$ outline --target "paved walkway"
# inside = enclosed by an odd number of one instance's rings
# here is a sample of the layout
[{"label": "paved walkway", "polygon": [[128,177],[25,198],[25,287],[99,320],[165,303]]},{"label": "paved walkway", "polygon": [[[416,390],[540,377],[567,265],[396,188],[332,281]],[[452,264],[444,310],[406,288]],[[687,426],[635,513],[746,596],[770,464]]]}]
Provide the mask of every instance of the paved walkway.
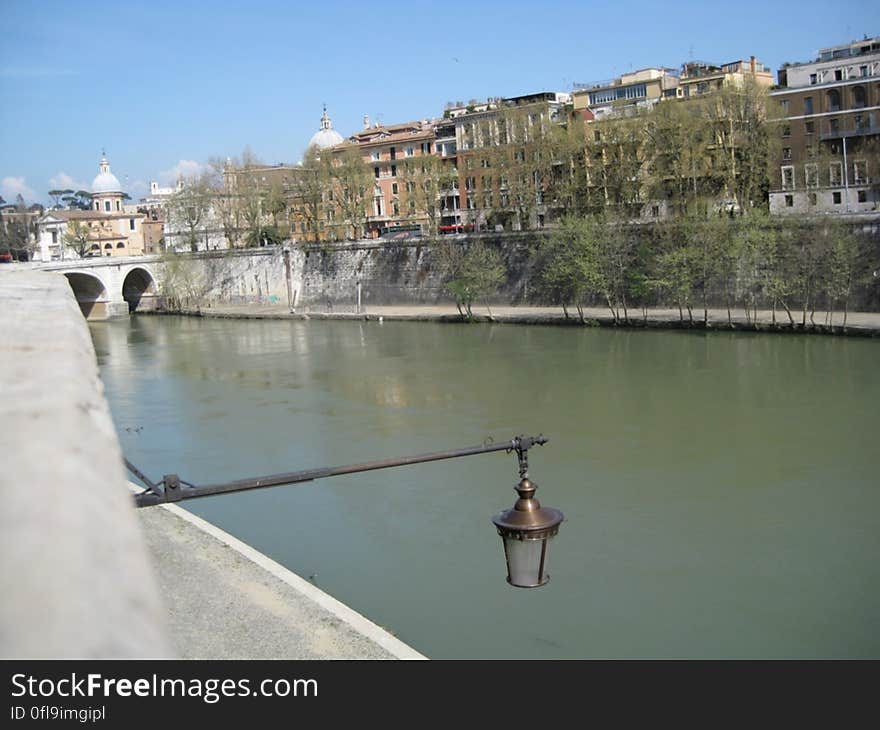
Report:
[{"label": "paved walkway", "polygon": [[375,624],[253,548],[174,504],[138,509],[137,514],[151,557],[165,614],[165,625],[175,655],[183,659],[422,659],[426,658]]},{"label": "paved walkway", "polygon": [[[254,304],[217,304],[200,309],[202,316],[238,318],[348,319],[438,321],[460,321],[461,317],[454,304],[370,306],[357,313],[353,305],[340,305],[330,308],[316,306],[301,308],[291,313],[286,305]],[[549,324],[563,324],[567,321],[561,307],[505,306],[491,306],[491,321],[506,323]],[[848,334],[875,336],[880,335],[880,313],[850,312],[847,316],[846,330]],[[678,309],[649,309],[647,320],[648,326],[678,328],[683,326]],[[843,312],[837,311],[829,318],[826,312],[817,311],[814,316],[817,331],[843,333]],[[614,321],[609,308],[585,308],[584,317],[600,325],[613,325]],[[724,329],[728,327],[728,312],[724,309],[710,309],[708,318],[710,329]],[[731,319],[736,329],[754,329],[753,322],[742,309],[732,310]],[[761,329],[771,329],[774,314],[769,310],[757,310],[757,321]],[[481,321],[489,321],[489,309],[481,304],[472,308],[475,318]],[[789,330],[788,317],[783,309],[776,312],[776,325],[782,330]],[[630,309],[628,315],[635,326],[643,325],[643,312],[638,309]],[[695,309],[693,313],[695,324],[702,326],[703,309]],[[568,323],[578,324],[577,311],[571,307]],[[800,329],[801,313],[793,311],[796,327]],[[811,329],[808,312],[807,329]],[[685,326],[689,325],[685,310]]]}]

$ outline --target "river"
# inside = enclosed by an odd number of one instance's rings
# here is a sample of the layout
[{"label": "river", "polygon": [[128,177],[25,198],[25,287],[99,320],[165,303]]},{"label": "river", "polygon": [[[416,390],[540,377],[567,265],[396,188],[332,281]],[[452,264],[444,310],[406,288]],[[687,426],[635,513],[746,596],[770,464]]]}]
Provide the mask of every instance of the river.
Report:
[{"label": "river", "polygon": [[503,452],[190,501],[184,506],[250,544],[367,616],[431,658],[880,658],[880,485],[877,437],[880,408],[880,343],[860,338],[463,324],[231,320],[136,316],[127,321],[90,323],[102,377],[125,454],[151,477],[172,472],[201,483],[449,449],[542,432],[551,440],[530,453],[530,471],[543,504],[563,510],[567,519],[549,553],[550,584],[532,591],[507,586],[501,543],[489,518],[513,503],[517,458]]}]

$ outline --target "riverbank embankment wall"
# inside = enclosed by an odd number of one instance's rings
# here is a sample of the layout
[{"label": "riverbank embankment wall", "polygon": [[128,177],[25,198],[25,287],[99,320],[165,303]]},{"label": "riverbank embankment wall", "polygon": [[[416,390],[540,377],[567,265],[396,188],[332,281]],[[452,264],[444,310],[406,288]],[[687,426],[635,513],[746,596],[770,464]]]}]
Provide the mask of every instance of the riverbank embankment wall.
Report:
[{"label": "riverbank embankment wall", "polygon": [[[549,231],[442,237],[438,239],[419,238],[389,241],[374,240],[319,245],[305,244],[284,248],[280,246],[264,248],[166,256],[163,293],[173,295],[165,301],[171,309],[188,309],[215,304],[289,304],[301,311],[348,311],[375,306],[446,304],[453,301],[446,287],[449,277],[449,261],[477,240],[498,252],[504,271],[503,282],[489,298],[493,305],[550,304],[538,296],[539,250]],[[872,279],[854,281],[847,308],[853,311],[880,311],[880,273]],[[726,296],[720,287],[708,292],[708,306],[726,307]],[[656,231],[648,226],[633,233],[642,238],[639,245],[652,246]],[[674,306],[675,301],[652,300],[651,306]],[[878,241],[878,232],[872,228],[867,235]],[[605,306],[600,298],[586,305]],[[748,285],[736,280],[734,290]],[[761,306],[771,307],[771,301],[761,302]]]}]

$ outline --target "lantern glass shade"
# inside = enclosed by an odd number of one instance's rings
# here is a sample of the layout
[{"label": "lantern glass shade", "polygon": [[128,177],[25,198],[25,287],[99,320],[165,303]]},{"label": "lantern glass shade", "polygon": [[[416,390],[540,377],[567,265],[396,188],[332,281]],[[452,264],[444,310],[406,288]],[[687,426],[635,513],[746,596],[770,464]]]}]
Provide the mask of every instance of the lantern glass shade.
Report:
[{"label": "lantern glass shade", "polygon": [[503,540],[508,569],[508,582],[512,585],[519,587],[536,587],[546,584],[550,578],[547,572],[547,546],[550,538],[534,539],[519,539],[515,537],[505,537]]},{"label": "lantern glass shade", "polygon": [[508,584],[519,587],[538,587],[547,583],[549,579],[547,564],[549,541],[557,534],[564,517],[560,511],[552,508],[545,508],[534,498],[535,486],[528,478],[524,478],[516,487],[519,498],[514,507],[497,514],[492,520],[503,542],[508,571]]}]

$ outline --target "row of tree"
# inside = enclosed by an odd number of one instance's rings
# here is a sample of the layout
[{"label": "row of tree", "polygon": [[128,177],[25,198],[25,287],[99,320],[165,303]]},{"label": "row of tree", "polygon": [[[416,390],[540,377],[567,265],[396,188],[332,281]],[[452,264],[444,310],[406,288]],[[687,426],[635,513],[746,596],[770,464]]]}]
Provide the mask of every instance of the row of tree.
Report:
[{"label": "row of tree", "polygon": [[784,311],[790,325],[816,325],[815,314],[819,309],[828,313],[842,308],[844,325],[855,287],[872,282],[878,265],[876,241],[843,222],[830,219],[818,223],[772,219],[757,211],[733,220],[726,217],[689,215],[679,220],[642,228],[594,217],[570,217],[563,220],[558,230],[539,246],[537,254],[537,284],[533,295],[544,301],[576,309],[583,320],[583,306],[601,304],[611,312],[615,322],[627,322],[635,309],[646,320],[648,307],[677,306],[681,320],[694,324],[696,313],[707,324],[709,306],[725,307],[731,325],[733,309],[744,309],[748,319],[756,322],[758,307],[771,309],[774,325],[777,311]]}]

